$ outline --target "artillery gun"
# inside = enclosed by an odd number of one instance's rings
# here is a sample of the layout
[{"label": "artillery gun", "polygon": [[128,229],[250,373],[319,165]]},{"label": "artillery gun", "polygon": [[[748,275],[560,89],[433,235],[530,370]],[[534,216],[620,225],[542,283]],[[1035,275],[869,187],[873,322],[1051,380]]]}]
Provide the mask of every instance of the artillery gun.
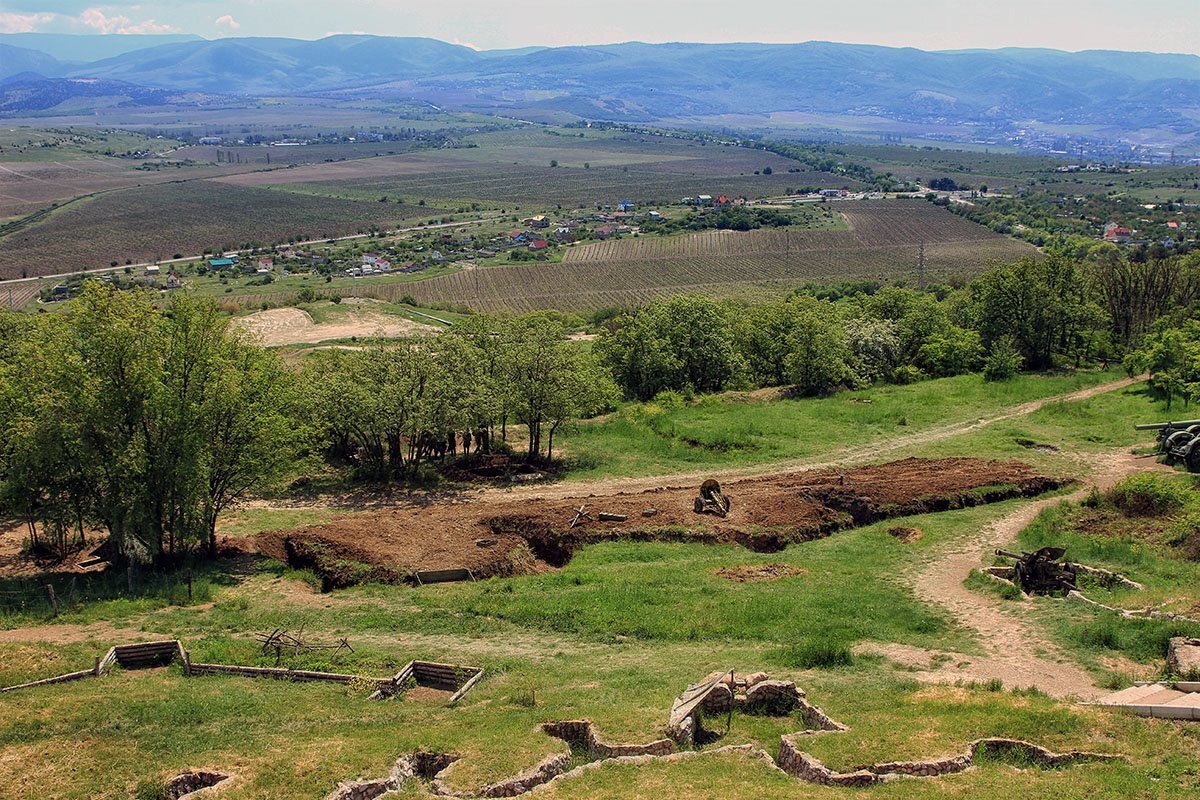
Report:
[{"label": "artillery gun", "polygon": [[1135,430],[1157,430],[1157,449],[1165,458],[1167,464],[1184,463],[1190,472],[1200,472],[1200,420],[1172,421],[1161,423],[1135,425]]},{"label": "artillery gun", "polygon": [[1077,570],[1073,564],[1058,561],[1065,555],[1065,548],[1055,547],[1044,547],[1034,552],[1017,553],[999,549],[995,551],[996,555],[1016,559],[1012,572],[1012,581],[1027,594],[1051,594],[1076,590]]},{"label": "artillery gun", "polygon": [[711,513],[723,518],[727,516],[731,503],[730,498],[723,494],[720,483],[713,479],[708,479],[701,484],[699,493],[694,502],[694,513]]}]

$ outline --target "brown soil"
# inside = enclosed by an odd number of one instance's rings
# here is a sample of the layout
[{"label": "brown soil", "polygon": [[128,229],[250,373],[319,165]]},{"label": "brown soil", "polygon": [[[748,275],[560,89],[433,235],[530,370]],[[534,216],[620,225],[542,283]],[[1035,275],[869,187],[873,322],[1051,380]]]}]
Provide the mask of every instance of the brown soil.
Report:
[{"label": "brown soil", "polygon": [[718,569],[715,573],[716,575],[736,583],[755,582],[772,582],[782,578],[800,576],[808,573],[807,569],[784,564],[764,564],[762,565],[750,565]]},{"label": "brown soil", "polygon": [[444,704],[454,693],[428,687],[415,686],[404,692],[403,697],[406,702],[416,702],[434,704]]},{"label": "brown soil", "polygon": [[[620,538],[737,543],[759,552],[777,552],[790,543],[819,538],[839,530],[892,517],[961,508],[1019,496],[1033,496],[1062,485],[1065,481],[1041,475],[1028,465],[962,458],[932,460],[911,458],[886,464],[788,473],[742,480],[725,485],[733,504],[726,518],[694,512],[695,487],[678,487],[573,498],[500,499],[489,495],[472,502],[439,502],[341,518],[327,524],[260,534],[256,540],[261,551],[298,567],[315,569],[329,589],[366,581],[403,582],[416,570],[470,569],[475,577],[528,573],[542,565],[562,566],[584,544]],[[623,516],[624,520],[602,521],[601,513]],[[572,527],[581,507],[585,512]]]},{"label": "brown soil", "polygon": [[917,541],[923,536],[923,532],[918,528],[907,526],[895,526],[888,529],[888,533],[903,544],[908,544]]},{"label": "brown soil", "polygon": [[264,346],[271,347],[292,344],[311,344],[331,340],[358,337],[373,337],[392,338],[437,332],[435,327],[373,310],[352,311],[337,322],[316,323],[305,310],[294,308],[279,308],[254,313],[236,320],[234,324],[256,336]]}]

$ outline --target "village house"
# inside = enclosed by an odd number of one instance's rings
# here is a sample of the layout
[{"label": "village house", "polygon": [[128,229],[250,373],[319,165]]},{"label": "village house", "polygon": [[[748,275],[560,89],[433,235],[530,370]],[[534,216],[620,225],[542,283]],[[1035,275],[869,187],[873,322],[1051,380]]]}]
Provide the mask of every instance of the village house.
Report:
[{"label": "village house", "polygon": [[1104,229],[1103,239],[1108,242],[1119,244],[1129,243],[1133,239],[1133,234],[1131,230],[1114,222],[1109,222]]}]

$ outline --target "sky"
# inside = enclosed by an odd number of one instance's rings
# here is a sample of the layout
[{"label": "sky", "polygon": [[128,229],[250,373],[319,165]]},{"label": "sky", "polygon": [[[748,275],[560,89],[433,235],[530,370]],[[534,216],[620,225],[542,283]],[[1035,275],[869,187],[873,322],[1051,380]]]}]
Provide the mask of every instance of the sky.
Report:
[{"label": "sky", "polygon": [[1017,46],[1071,50],[1112,49],[1200,54],[1200,2],[1196,0],[840,0],[554,0],[350,0],[338,4],[323,0],[143,0],[131,3],[97,4],[92,0],[0,0],[0,32],[137,33],[194,33],[209,39],[233,36],[283,36],[312,39],[340,32],[431,37],[483,49],[640,41],[728,42],[732,41],[793,42],[819,40],[915,47],[928,50]]}]

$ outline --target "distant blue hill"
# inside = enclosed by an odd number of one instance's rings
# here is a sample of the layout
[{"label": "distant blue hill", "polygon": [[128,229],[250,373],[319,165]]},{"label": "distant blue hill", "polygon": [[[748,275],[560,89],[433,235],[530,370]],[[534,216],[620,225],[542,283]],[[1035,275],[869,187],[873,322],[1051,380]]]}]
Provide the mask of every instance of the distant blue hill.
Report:
[{"label": "distant blue hill", "polygon": [[113,34],[79,35],[30,32],[0,34],[0,43],[43,52],[60,61],[78,63],[85,63],[117,56],[122,54],[163,44],[201,40],[199,36],[188,34]]},{"label": "distant blue hill", "polygon": [[[1200,132],[1200,56],[1104,51],[1069,52],[1019,48],[930,52],[913,49],[819,42],[792,44],[649,44],[634,42],[597,46],[538,48],[484,52],[432,39],[341,35],[314,41],[279,38],[192,39],[133,50],[73,67],[64,74],[165,89],[251,96],[337,92],[453,100],[457,105],[484,109],[535,108],[599,118],[635,120],[791,111],[843,115],[868,115],[918,123],[1000,125],[1023,121],[1098,126],[1117,132],[1157,127],[1185,137]],[[55,61],[40,68],[30,63],[9,71],[59,75]]]}]

